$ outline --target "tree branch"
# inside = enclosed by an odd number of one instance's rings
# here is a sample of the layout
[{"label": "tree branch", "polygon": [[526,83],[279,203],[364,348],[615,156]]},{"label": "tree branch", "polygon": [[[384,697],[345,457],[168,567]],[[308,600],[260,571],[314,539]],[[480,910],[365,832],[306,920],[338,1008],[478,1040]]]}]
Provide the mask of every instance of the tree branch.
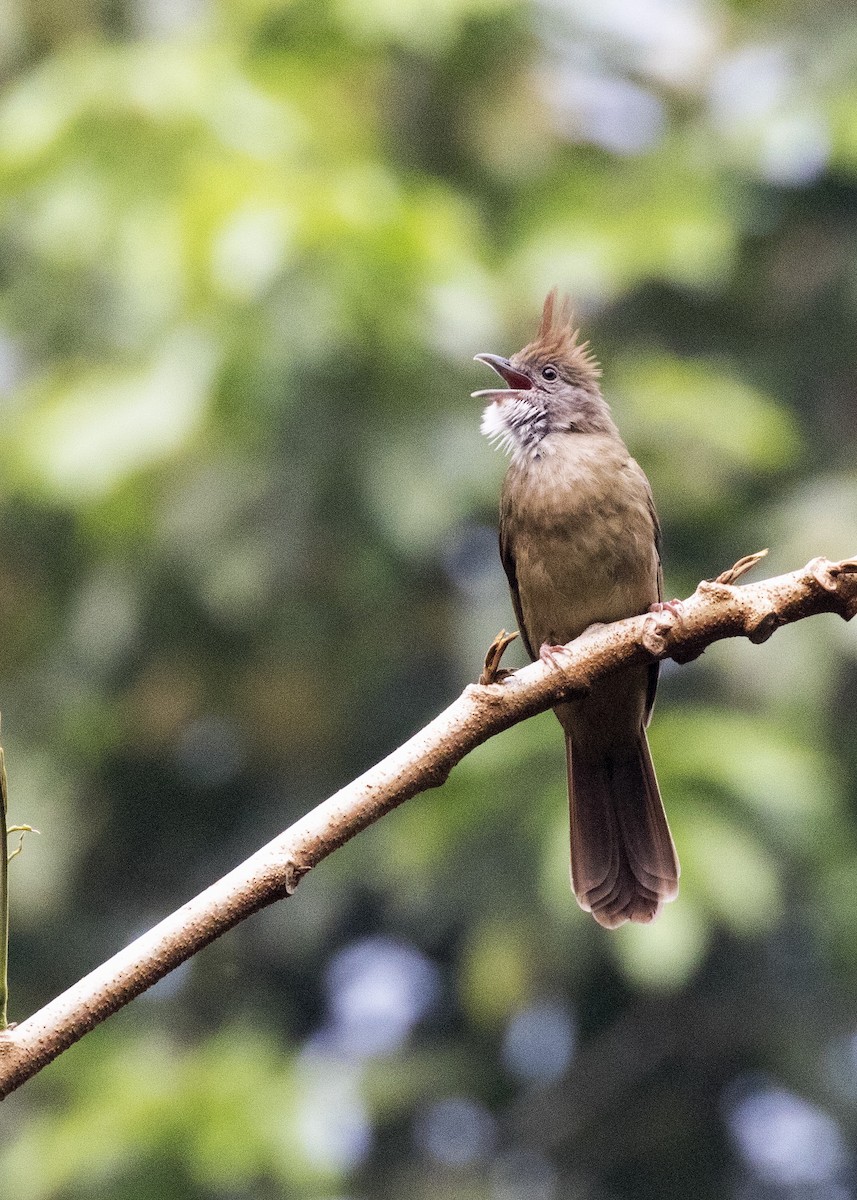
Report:
[{"label": "tree branch", "polygon": [[332,796],[236,868],[19,1025],[0,1034],[0,1098],[10,1093],[89,1031],[209,943],[259,909],[293,893],[303,876],[344,842],[413,795],[444,782],[455,763],[488,738],[576,692],[585,692],[593,682],[619,667],[669,657],[681,663],[697,657],[711,642],[742,635],[754,642],[764,641],[780,626],[822,612],[836,612],[847,620],[857,614],[857,558],[834,563],[818,557],[803,569],[748,586],[735,587],[735,582],[763,556],[752,554],[713,581],[703,581],[683,604],[602,627],[569,644],[558,666],[537,662],[488,685],[472,684],[449,707],[387,758]]}]

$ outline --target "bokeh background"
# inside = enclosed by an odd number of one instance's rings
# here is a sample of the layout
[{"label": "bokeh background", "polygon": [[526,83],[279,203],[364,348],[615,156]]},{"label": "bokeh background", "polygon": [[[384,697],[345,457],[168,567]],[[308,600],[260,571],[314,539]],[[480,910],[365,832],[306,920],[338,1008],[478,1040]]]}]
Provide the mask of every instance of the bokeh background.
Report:
[{"label": "bokeh background", "polygon": [[[13,865],[12,1018],[23,1018],[411,734],[475,677],[490,638],[513,620],[496,554],[496,503],[504,462],[480,437],[477,351],[511,353],[531,336],[547,288],[566,287],[605,367],[604,386],[626,438],[651,478],[664,527],[668,595],[682,595],[747,552],[771,546],[766,574],[857,551],[857,9],[846,0],[290,0],[2,0],[0,12],[0,695],[14,819],[40,828]],[[784,630],[763,647],[721,642],[693,665],[665,669],[651,739],[684,870],[681,895],[654,927],[604,932],[569,895],[563,745],[551,714],[517,727],[472,754],[440,790],[413,800],[320,866],[292,899],[250,920],[95,1032],[2,1105],[0,1180],[15,1200],[265,1200],[269,1198],[487,1200],[848,1200],[857,1194],[857,632],[828,615]]]}]

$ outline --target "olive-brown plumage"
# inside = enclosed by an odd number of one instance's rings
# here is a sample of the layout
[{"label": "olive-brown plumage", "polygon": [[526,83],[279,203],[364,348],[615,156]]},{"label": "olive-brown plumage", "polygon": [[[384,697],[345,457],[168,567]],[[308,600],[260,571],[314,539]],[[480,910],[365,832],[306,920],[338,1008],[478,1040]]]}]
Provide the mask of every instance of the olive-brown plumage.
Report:
[{"label": "olive-brown plumage", "polygon": [[[625,447],[599,389],[599,368],[571,325],[568,303],[548,294],[536,339],[508,360],[492,355],[477,355],[503,377],[510,387],[474,393],[490,399],[483,418],[483,432],[508,450],[512,459],[503,484],[500,511],[500,549],[522,638],[532,659],[580,635],[589,626],[643,613],[662,598],[657,520],[647,479]],[[657,665],[620,671],[597,684],[584,696],[554,708],[566,736],[569,780],[572,884],[579,903],[603,925],[613,928],[627,920],[649,922],[677,892],[679,870],[645,735],[657,681]]]}]

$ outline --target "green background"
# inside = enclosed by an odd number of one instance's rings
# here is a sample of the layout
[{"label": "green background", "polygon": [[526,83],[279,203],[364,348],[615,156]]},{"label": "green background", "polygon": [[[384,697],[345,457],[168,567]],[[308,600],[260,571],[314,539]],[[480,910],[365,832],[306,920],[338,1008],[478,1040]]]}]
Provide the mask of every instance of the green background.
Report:
[{"label": "green background", "polygon": [[[765,575],[857,551],[857,11],[851,3],[688,0],[134,0],[1,0],[0,31],[0,698],[14,820],[39,827],[12,868],[12,1017],[19,1021],[409,736],[475,677],[490,638],[513,620],[495,547],[496,503],[504,462],[479,435],[477,350],[510,354],[532,335],[546,289],[565,287],[604,367],[604,388],[627,442],[650,476],[664,527],[667,595],[683,595],[745,554],[770,545]],[[320,866],[291,899],[248,921],[88,1037],[1,1106],[0,1191],[19,1200],[431,1197],[435,1200],[846,1200],[857,1195],[857,770],[855,630],[827,615],[784,630],[763,646],[721,642],[692,665],[666,668],[650,738],[683,867],[681,896],[653,927],[605,932],[577,908],[569,891],[562,735],[549,714],[512,729],[467,758],[442,789],[414,799]]]}]

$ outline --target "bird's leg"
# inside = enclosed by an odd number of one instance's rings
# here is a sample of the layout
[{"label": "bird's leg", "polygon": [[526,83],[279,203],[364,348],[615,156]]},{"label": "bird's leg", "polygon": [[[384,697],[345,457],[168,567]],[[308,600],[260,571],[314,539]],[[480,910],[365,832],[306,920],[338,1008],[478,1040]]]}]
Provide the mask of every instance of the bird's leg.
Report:
[{"label": "bird's leg", "polygon": [[479,684],[485,686],[499,682],[513,672],[500,668],[501,660],[507,646],[519,636],[517,632],[508,633],[501,629],[489,648],[485,660],[484,667],[479,679]]}]

